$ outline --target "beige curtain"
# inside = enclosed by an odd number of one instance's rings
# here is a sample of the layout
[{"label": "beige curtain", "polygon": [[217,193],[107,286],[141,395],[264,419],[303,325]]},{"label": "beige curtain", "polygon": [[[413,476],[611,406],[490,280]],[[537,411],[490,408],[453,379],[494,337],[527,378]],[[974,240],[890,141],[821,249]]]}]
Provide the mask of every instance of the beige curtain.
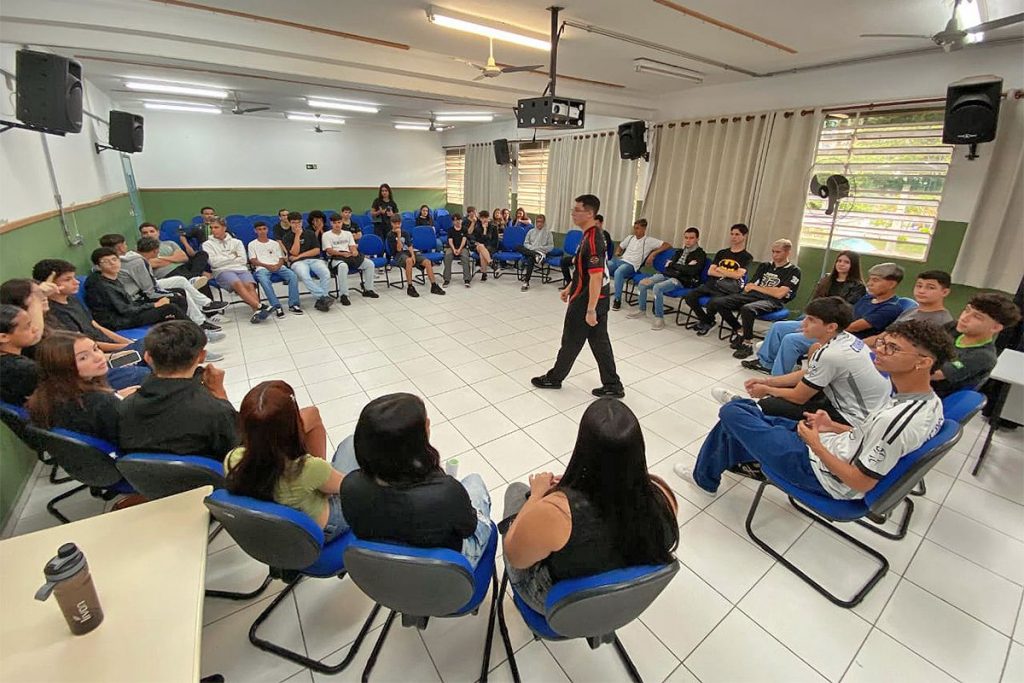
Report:
[{"label": "beige curtain", "polygon": [[[1013,91],[1001,104],[996,140],[980,146],[980,153],[993,155],[952,274],[954,282],[982,288],[991,288],[1015,293],[1021,280],[1024,260],[1024,230],[1021,225],[1024,211],[1024,100],[1018,99]],[[963,153],[964,148],[956,147],[956,153]]]},{"label": "beige curtain", "polygon": [[491,211],[495,207],[510,207],[510,166],[496,164],[492,142],[467,145],[464,176],[464,206],[474,206],[479,210]]},{"label": "beige curtain", "polygon": [[605,219],[605,227],[615,240],[620,240],[630,228],[634,211],[634,197],[637,178],[637,164],[635,160],[624,161],[619,158],[617,133],[612,132],[567,135],[551,140],[546,187],[546,209],[548,224],[554,232],[566,232],[572,228],[571,213],[574,198],[582,194],[594,194],[601,200],[601,212]]}]

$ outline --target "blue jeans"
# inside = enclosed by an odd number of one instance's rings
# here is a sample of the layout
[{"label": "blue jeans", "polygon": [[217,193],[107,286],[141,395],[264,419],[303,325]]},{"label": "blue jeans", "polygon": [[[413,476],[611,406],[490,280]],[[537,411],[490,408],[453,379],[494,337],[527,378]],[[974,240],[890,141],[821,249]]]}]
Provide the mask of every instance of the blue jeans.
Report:
[{"label": "blue jeans", "polygon": [[[273,308],[279,308],[281,305],[279,299],[274,291],[271,279],[272,274],[268,269],[261,267],[256,269],[255,273],[255,277],[266,295],[269,305]],[[282,266],[276,272],[287,285],[288,289],[288,306],[298,306],[300,302],[299,298],[298,283],[298,279],[295,273],[286,266]]]},{"label": "blue jeans", "polygon": [[[328,519],[324,527],[324,544],[328,543],[348,531],[350,527],[344,517],[339,494],[331,494],[327,499],[329,514]],[[360,469],[356,459],[351,435],[337,448],[331,463],[333,468],[344,474]]]},{"label": "blue jeans", "polygon": [[473,473],[462,479],[461,483],[469,495],[470,501],[476,513],[477,519],[477,526],[473,534],[463,540],[462,553],[472,566],[476,566],[488,544],[492,530],[492,524],[490,516],[491,500],[485,484],[480,475]]},{"label": "blue jeans", "polygon": [[150,369],[144,365],[139,364],[135,365],[108,369],[107,380],[109,384],[114,390],[118,390],[133,386],[141,385],[143,380],[151,374]]},{"label": "blue jeans", "polygon": [[638,285],[639,289],[638,294],[638,307],[640,311],[645,311],[647,302],[648,292],[652,288],[655,296],[654,305],[654,314],[656,318],[664,318],[664,296],[666,292],[681,286],[680,282],[661,273],[657,273],[647,278],[651,281],[650,285]]},{"label": "blue jeans", "polygon": [[795,421],[780,417],[766,416],[751,399],[732,400],[721,407],[719,414],[720,420],[706,438],[701,447],[693,473],[694,481],[702,488],[713,493],[718,490],[723,472],[739,463],[757,461],[768,467],[785,481],[799,488],[815,494],[829,496],[818,481],[812,469],[807,446],[797,434]]},{"label": "blue jeans", "polygon": [[327,290],[324,283],[329,282],[331,276],[327,264],[319,258],[310,258],[299,261],[293,262],[290,267],[306,287],[309,292],[317,299],[327,296]]},{"label": "blue jeans", "polygon": [[813,341],[802,334],[801,329],[802,323],[798,319],[789,321],[780,321],[772,324],[757,354],[759,361],[764,368],[770,369],[772,375],[783,375],[793,371],[799,362],[800,358],[806,355]]},{"label": "blue jeans", "polygon": [[635,267],[631,264],[618,258],[608,260],[607,264],[608,270],[614,281],[614,299],[620,302],[625,279],[630,277],[637,272]]}]

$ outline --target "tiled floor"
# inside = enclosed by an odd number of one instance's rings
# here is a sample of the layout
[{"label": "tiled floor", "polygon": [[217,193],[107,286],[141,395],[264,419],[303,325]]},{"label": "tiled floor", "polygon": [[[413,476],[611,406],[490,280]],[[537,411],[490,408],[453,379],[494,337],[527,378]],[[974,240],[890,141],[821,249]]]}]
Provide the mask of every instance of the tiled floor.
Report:
[{"label": "tiled floor", "polygon": [[[899,542],[851,529],[888,557],[893,569],[855,610],[837,609],[758,549],[748,538],[742,525],[755,489],[750,481],[729,478],[714,501],[693,490],[672,474],[673,462],[692,461],[717,412],[708,390],[721,382],[738,388],[747,376],[724,344],[673,327],[656,333],[621,312],[612,313],[610,329],[629,404],[643,423],[651,470],[667,479],[680,497],[680,573],[643,617],[620,633],[646,681],[1018,681],[1024,680],[1024,433],[999,433],[980,477],[969,474],[980,445],[981,420],[969,424],[963,439],[927,477],[928,495],[918,499],[910,533]],[[283,378],[294,385],[301,404],[318,404],[334,445],[350,433],[361,408],[370,398],[398,390],[423,395],[432,421],[432,441],[445,457],[459,456],[461,473],[480,472],[498,502],[507,483],[539,470],[561,471],[572,449],[577,423],[598,381],[592,356],[584,350],[567,384],[558,392],[532,390],[528,378],[545,371],[556,354],[563,313],[554,285],[536,285],[526,294],[510,276],[466,289],[453,286],[446,297],[430,296],[424,287],[416,300],[393,288],[374,301],[355,296],[352,306],[274,320],[252,327],[239,306],[226,326],[230,338],[215,347],[224,352],[229,396],[237,404],[250,387],[269,377]],[[300,651],[337,662],[355,635],[371,604],[349,580],[305,580],[265,625],[266,635]],[[478,673],[487,608],[476,617],[432,621],[424,633],[395,627],[374,672],[374,681],[473,681]],[[254,604],[206,600],[202,671],[224,673],[229,681],[311,682],[328,680],[249,646],[246,634],[251,622],[282,585],[278,583]],[[870,566],[865,556],[840,544],[787,507],[785,498],[772,489],[756,523],[763,536],[816,577],[849,590]],[[524,681],[626,681],[626,674],[610,646],[592,651],[582,642],[534,643],[511,608],[509,626]],[[208,587],[238,590],[258,583],[265,571],[222,534],[210,547]],[[53,524],[43,506],[56,489],[40,476],[14,531],[25,533]],[[101,512],[99,503],[85,499],[63,506],[72,519]],[[511,679],[502,648],[493,650],[493,681]],[[371,649],[368,643],[340,680],[355,680]]]}]

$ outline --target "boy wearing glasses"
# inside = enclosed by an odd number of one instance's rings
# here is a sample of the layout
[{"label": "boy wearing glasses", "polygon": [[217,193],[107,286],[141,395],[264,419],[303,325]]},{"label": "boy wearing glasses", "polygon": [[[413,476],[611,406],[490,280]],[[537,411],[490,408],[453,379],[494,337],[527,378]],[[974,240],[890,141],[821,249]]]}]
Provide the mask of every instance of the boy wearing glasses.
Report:
[{"label": "boy wearing glasses", "polygon": [[878,370],[889,374],[896,393],[861,424],[853,427],[837,423],[823,410],[805,413],[802,422],[765,415],[753,401],[742,399],[728,402],[720,409],[720,420],[705,440],[693,470],[678,463],[673,470],[705,494],[716,495],[724,471],[754,464],[764,465],[792,485],[813,493],[843,500],[860,499],[893,469],[900,458],[918,448],[939,431],[943,418],[941,399],[931,390],[930,377],[934,368],[941,366],[953,357],[954,349],[948,334],[938,327],[919,320],[893,324],[876,342],[874,363]]}]

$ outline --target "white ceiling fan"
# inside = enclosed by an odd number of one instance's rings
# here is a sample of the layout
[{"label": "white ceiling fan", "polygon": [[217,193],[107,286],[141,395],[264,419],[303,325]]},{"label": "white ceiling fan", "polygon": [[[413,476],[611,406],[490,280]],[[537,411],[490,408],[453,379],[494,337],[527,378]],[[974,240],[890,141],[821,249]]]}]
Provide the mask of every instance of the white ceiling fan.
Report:
[{"label": "white ceiling fan", "polygon": [[[269,110],[271,106],[259,106],[244,108],[241,106],[242,102],[239,98],[237,90],[233,93],[234,97],[234,105],[231,111],[232,114],[239,115]],[[249,104],[263,105],[263,103],[258,103],[250,102]]]},{"label": "white ceiling fan", "polygon": [[481,71],[480,75],[473,79],[475,82],[484,78],[493,78],[501,75],[505,73],[522,72],[530,72],[543,68],[543,65],[499,67],[494,59],[493,50],[493,39],[489,39],[490,49],[489,57],[485,65],[481,65],[466,59],[456,58],[456,60],[467,64]]},{"label": "white ceiling fan", "polygon": [[961,26],[960,6],[969,2],[977,3],[978,0],[954,0],[953,12],[944,29],[933,35],[913,34],[879,33],[861,34],[861,37],[872,38],[905,38],[928,39],[948,52],[961,49],[968,41],[969,36],[975,34],[982,34],[989,31],[1019,23],[1024,22],[1024,13],[1020,13],[974,25],[966,28]]}]

